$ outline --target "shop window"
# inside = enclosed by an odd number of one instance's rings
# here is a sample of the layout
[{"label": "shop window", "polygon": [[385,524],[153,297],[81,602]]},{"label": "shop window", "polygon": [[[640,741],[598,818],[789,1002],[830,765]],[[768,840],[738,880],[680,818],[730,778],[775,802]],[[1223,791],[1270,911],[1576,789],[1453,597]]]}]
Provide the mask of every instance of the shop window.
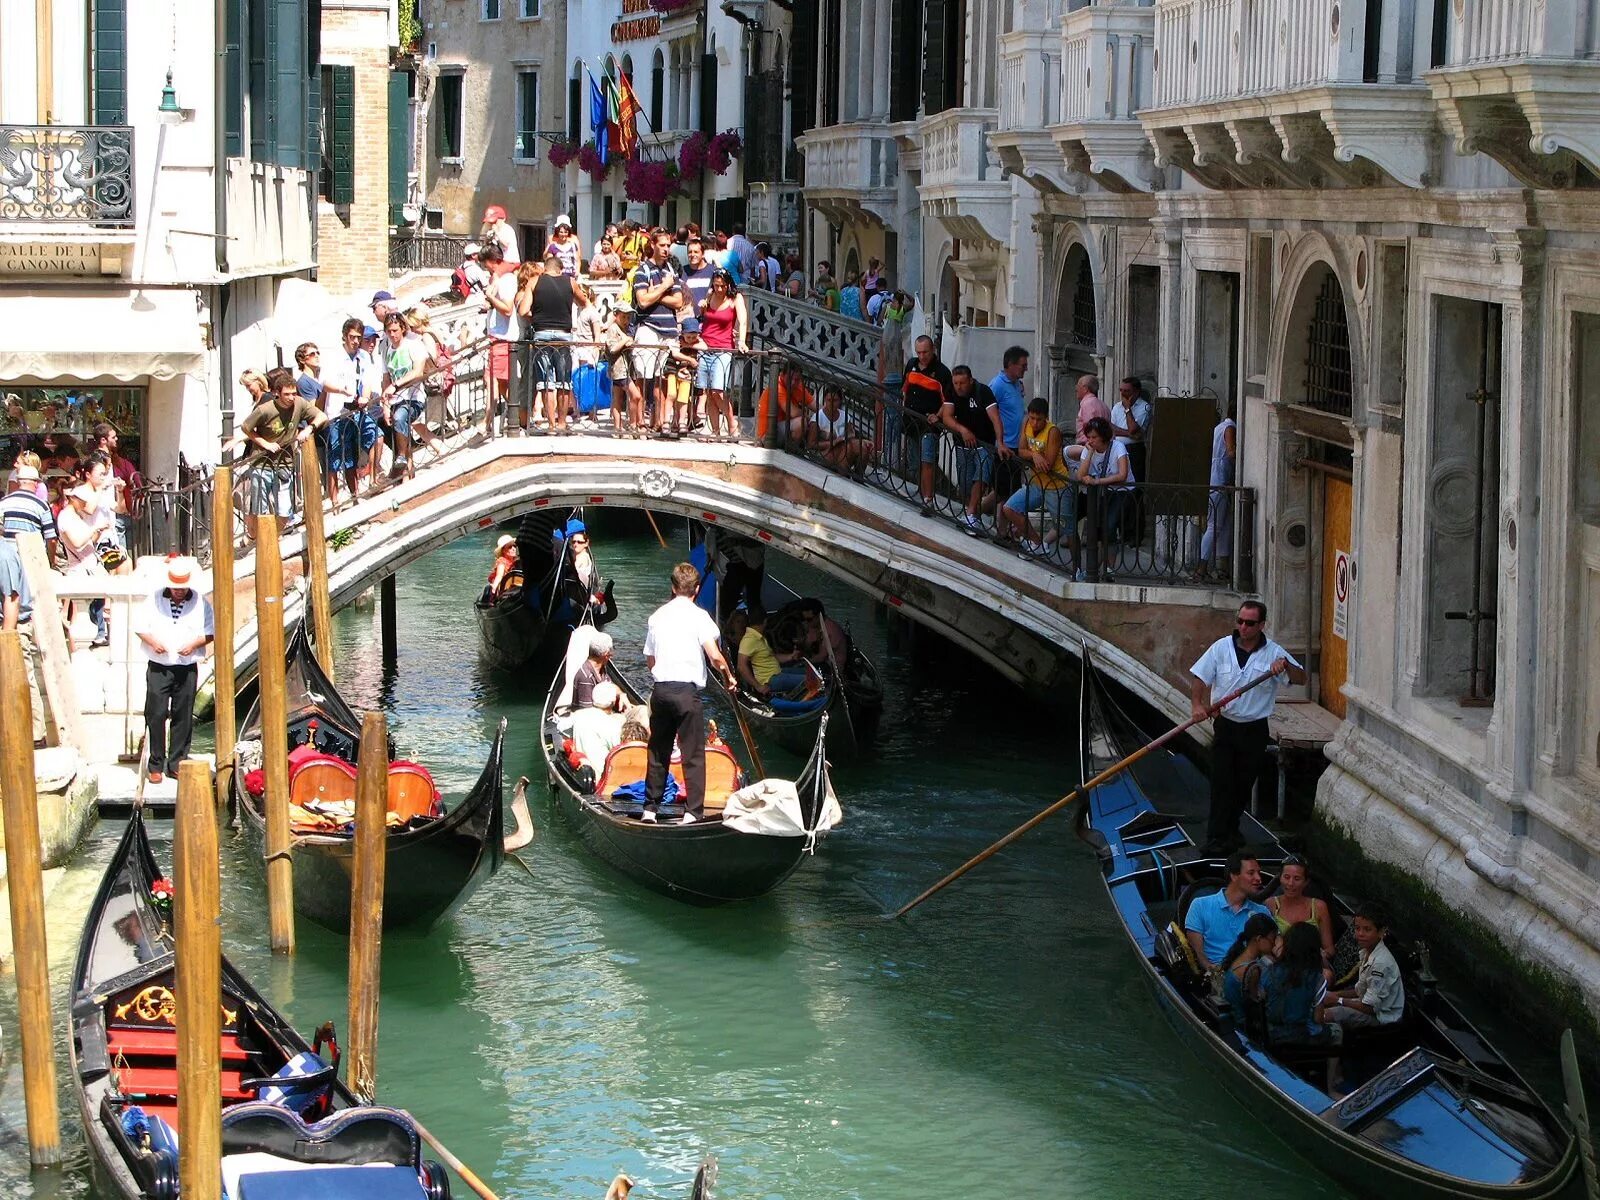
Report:
[{"label": "shop window", "polygon": [[0,419],[0,467],[9,471],[22,451],[38,453],[53,496],[61,490],[80,457],[88,451],[94,426],[104,421],[118,431],[117,454],[132,461],[143,473],[142,432],[147,392],[141,387],[16,386],[4,388],[4,412]]}]

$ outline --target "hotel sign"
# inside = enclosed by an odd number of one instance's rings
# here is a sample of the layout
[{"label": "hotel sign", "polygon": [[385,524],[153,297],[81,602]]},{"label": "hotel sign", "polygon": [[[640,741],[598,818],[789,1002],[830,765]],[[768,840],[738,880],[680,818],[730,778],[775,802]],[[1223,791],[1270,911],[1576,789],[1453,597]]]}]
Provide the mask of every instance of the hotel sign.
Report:
[{"label": "hotel sign", "polygon": [[659,36],[661,17],[651,9],[647,0],[622,0],[622,17],[611,26],[611,41],[615,44],[641,40]]},{"label": "hotel sign", "polygon": [[92,243],[43,243],[0,243],[0,276],[88,276],[106,274],[121,274],[121,247],[105,247]]}]

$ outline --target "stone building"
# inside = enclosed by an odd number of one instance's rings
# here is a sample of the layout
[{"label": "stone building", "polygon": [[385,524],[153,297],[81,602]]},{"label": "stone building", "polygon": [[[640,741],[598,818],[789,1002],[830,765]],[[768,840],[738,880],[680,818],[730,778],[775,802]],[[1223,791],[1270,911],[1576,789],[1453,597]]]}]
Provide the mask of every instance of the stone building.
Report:
[{"label": "stone building", "polygon": [[568,208],[561,175],[546,159],[550,143],[564,127],[568,100],[565,76],[568,0],[421,0],[422,54],[416,77],[424,132],[417,164],[422,195],[432,221],[451,234],[476,234],[486,206],[500,204],[519,232],[524,257],[542,252],[553,215]]},{"label": "stone building", "polygon": [[[944,328],[946,359],[994,370],[997,342],[1018,341],[1034,350],[1031,386],[1062,408],[1078,371],[1141,378],[1157,401],[1150,454],[1153,478],[1204,484],[1210,427],[1223,414],[1238,418],[1238,479],[1255,501],[1233,515],[1277,636],[1311,666],[1310,696],[1343,720],[1317,795],[1322,817],[1354,834],[1369,856],[1401,868],[1508,950],[1600,1011],[1600,931],[1592,907],[1600,861],[1600,671],[1600,474],[1600,219],[1591,200],[1600,170],[1600,4],[1593,0],[1268,0],[1071,1],[843,0],[843,25],[823,20],[817,129],[802,138],[813,256],[858,262],[881,250]],[[888,44],[922,69],[919,89],[867,70],[886,29]],[[919,23],[927,29],[917,56],[899,38]]]},{"label": "stone building", "polygon": [[121,449],[150,480],[177,481],[180,454],[191,464],[216,461],[221,438],[232,423],[238,371],[282,361],[285,336],[276,318],[303,305],[316,259],[316,212],[322,147],[318,7],[312,0],[231,0],[226,29],[216,29],[209,6],[197,12],[170,0],[140,7],[136,19],[121,0],[70,4],[53,0],[0,3],[0,44],[7,48],[0,89],[0,263],[1,387],[9,411],[0,420],[0,468],[8,468],[24,442],[42,443],[50,432],[81,439],[94,422],[105,419],[120,429]]}]

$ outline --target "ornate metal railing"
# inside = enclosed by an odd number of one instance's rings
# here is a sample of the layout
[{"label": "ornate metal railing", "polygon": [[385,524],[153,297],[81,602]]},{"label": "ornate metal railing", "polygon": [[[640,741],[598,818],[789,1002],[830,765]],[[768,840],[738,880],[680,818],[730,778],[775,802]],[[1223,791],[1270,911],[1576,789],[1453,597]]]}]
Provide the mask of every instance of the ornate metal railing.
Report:
[{"label": "ornate metal railing", "polygon": [[863,383],[876,381],[880,331],[873,325],[842,316],[820,306],[752,288],[744,293],[749,306],[752,340],[770,348],[781,348],[834,365],[850,378]]},{"label": "ornate metal railing", "polygon": [[125,126],[58,126],[0,125],[0,221],[51,224],[85,224],[100,227],[129,227],[135,223],[133,130]]},{"label": "ornate metal railing", "polygon": [[[1219,586],[1242,592],[1254,591],[1254,489],[1197,485],[1137,484],[1125,490],[1068,484],[1058,501],[1028,515],[1030,538],[1044,542],[1044,553],[1026,556],[1074,578],[1092,582]],[[819,440],[809,424],[813,409],[790,412],[785,420],[769,414],[769,435],[778,446],[839,471],[850,470],[859,481],[920,505],[921,418],[904,410],[898,401],[856,381],[828,364],[792,356],[788,361],[800,368],[806,385],[806,402],[813,405],[827,387],[839,387],[854,450]],[[934,427],[934,485],[929,517],[962,525],[970,495],[960,487],[983,460],[965,447],[959,435],[942,427]],[[996,541],[1001,534],[998,511],[1020,483],[1020,474],[990,458],[990,481],[976,515],[978,536]],[[908,416],[917,422],[918,437],[908,436]]]},{"label": "ornate metal railing", "polygon": [[389,269],[392,274],[420,270],[452,270],[462,263],[466,245],[475,239],[469,237],[437,234],[414,235],[404,234],[391,234],[389,242]]}]

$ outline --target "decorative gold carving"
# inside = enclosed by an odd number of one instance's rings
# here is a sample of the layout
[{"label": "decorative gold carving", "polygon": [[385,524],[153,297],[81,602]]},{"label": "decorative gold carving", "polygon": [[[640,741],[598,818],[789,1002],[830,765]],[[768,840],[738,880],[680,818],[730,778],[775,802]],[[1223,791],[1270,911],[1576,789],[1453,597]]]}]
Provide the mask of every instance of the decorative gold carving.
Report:
[{"label": "decorative gold carving", "polygon": [[[163,1023],[175,1026],[175,998],[171,990],[161,985],[150,985],[142,990],[126,1003],[116,1006],[114,1012],[114,1020],[127,1020],[130,1011],[136,1019],[149,1024]],[[224,1003],[220,1006],[224,1027],[235,1025],[238,1015],[237,1010],[229,1010]]]}]

